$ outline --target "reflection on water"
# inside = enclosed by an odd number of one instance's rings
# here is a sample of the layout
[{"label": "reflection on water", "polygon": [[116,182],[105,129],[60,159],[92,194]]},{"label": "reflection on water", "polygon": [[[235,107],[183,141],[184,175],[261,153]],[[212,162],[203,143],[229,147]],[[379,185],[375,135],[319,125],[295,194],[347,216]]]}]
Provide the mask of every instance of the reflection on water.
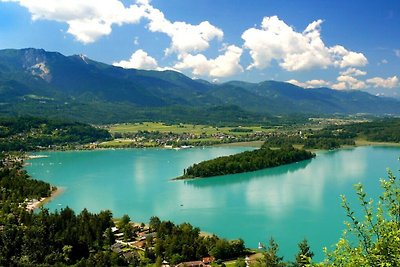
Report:
[{"label": "reflection on water", "polygon": [[208,232],[212,232],[227,238],[243,238],[249,247],[256,247],[259,241],[265,242],[272,236],[279,242],[282,254],[289,260],[297,249],[297,243],[306,237],[309,241],[318,258],[322,258],[322,247],[332,245],[340,236],[345,216],[340,204],[339,195],[346,194],[351,202],[354,197],[353,184],[362,181],[367,191],[376,196],[379,186],[379,178],[386,177],[386,168],[398,169],[397,159],[400,154],[400,148],[368,147],[318,153],[316,159],[254,172],[211,178],[183,181],[169,180],[182,174],[183,169],[197,162],[219,156],[237,153],[250,148],[214,148],[179,150],[145,149],[114,150],[75,152],[57,152],[45,153],[51,157],[31,160],[32,165],[25,168],[35,177],[65,188],[65,193],[46,205],[51,209],[58,209],[67,205],[78,211],[87,208],[94,213],[104,209],[110,209],[116,217],[127,214],[134,220],[147,222],[152,215],[179,223],[187,221]]},{"label": "reflection on water", "polygon": [[[316,209],[321,208],[321,199],[325,193],[329,193],[326,183],[326,179],[335,179],[339,184],[351,182],[357,183],[359,178],[365,177],[366,173],[366,165],[365,154],[362,150],[352,149],[347,150],[335,151],[320,153],[317,158],[300,162],[268,169],[253,172],[208,178],[188,180],[184,181],[185,185],[194,187],[198,189],[203,189],[221,187],[227,188],[229,192],[243,195],[248,206],[260,208],[264,209],[269,215],[281,217],[292,212],[298,205],[302,205]],[[207,200],[211,202],[221,202],[221,195],[207,195]],[[193,192],[185,188],[188,198],[186,200],[181,194],[180,201],[185,202],[193,198]],[[236,184],[240,184],[240,188],[237,188]]]}]

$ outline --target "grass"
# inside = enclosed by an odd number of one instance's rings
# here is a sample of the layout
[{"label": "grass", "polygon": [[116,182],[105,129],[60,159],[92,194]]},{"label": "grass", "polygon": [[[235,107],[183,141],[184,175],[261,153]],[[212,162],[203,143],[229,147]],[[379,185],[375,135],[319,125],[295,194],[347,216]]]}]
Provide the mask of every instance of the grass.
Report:
[{"label": "grass", "polygon": [[134,142],[130,140],[116,139],[115,140],[107,141],[100,144],[100,147],[107,148],[111,148],[125,147],[130,145]]},{"label": "grass", "polygon": [[235,267],[236,265],[236,259],[235,261],[231,261],[225,262],[224,263],[226,267]]},{"label": "grass", "polygon": [[[199,135],[203,134],[210,135],[220,133],[230,134],[232,135],[239,136],[257,132],[271,132],[275,130],[273,128],[269,129],[265,129],[260,126],[242,127],[217,127],[206,125],[181,124],[175,125],[169,125],[164,123],[154,122],[143,122],[145,123],[122,124],[118,124],[109,126],[109,131],[112,133],[135,133],[139,131],[158,131],[162,133],[167,133],[171,132],[176,134],[189,133]],[[231,132],[231,130],[237,128],[252,130],[252,132]]]},{"label": "grass", "polygon": [[356,139],[355,142],[356,142],[356,146],[368,146],[373,145],[390,146],[400,146],[400,143],[388,142],[380,142],[368,141],[364,139]]},{"label": "grass", "polygon": [[216,146],[223,146],[236,147],[234,146],[241,147],[251,147],[260,148],[264,143],[264,141],[250,141],[248,142],[239,142],[233,143],[219,144]]}]

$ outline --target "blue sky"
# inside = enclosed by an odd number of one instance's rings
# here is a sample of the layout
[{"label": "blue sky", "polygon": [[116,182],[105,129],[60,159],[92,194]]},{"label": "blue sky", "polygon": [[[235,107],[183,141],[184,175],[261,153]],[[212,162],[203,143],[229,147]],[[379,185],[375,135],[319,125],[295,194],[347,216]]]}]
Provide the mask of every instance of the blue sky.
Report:
[{"label": "blue sky", "polygon": [[286,0],[200,0],[128,0],[0,0],[0,49],[31,47],[60,52],[66,55],[83,54],[94,60],[129,68],[154,69],[158,70],[173,69],[192,77],[218,82],[237,80],[256,82],[267,80],[288,81],[304,87],[318,87],[325,86],[340,90],[345,89],[364,90],[377,94],[392,96],[400,95],[400,0],[345,1],[319,0],[302,1]]}]

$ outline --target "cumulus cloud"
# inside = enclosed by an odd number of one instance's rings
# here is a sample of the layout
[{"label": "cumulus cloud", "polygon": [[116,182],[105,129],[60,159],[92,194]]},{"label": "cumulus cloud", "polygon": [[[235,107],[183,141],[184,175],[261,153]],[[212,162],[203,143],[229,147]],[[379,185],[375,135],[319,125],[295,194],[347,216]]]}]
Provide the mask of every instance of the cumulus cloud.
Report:
[{"label": "cumulus cloud", "polygon": [[308,88],[329,87],[333,89],[339,90],[352,89],[364,89],[369,87],[382,88],[393,88],[400,87],[400,83],[398,77],[396,76],[386,78],[376,77],[369,79],[365,80],[361,80],[352,76],[362,76],[367,74],[357,69],[351,68],[345,71],[341,72],[334,83],[328,81],[322,80],[311,80],[304,82],[299,81],[294,79],[288,80],[287,82],[304,88]]},{"label": "cumulus cloud", "polygon": [[395,55],[398,57],[400,57],[400,49],[395,49],[397,50],[394,50]]},{"label": "cumulus cloud", "polygon": [[325,68],[332,66],[343,68],[353,66],[365,66],[368,62],[365,56],[361,53],[350,51],[339,45],[331,47],[327,47],[321,39],[321,28],[322,20],[315,21],[309,24],[303,32],[297,32],[283,21],[276,16],[266,17],[262,20],[261,29],[251,28],[245,31],[242,35],[244,42],[244,47],[248,49],[253,60],[253,64],[249,65],[248,69],[256,68],[261,69],[268,67],[273,60],[277,61],[282,68],[288,71],[296,71],[317,68]]},{"label": "cumulus cloud", "polygon": [[330,86],[330,83],[324,80],[318,79],[320,80],[315,79],[313,80],[311,80],[307,81],[307,83],[308,87],[315,88],[321,87],[325,87]]},{"label": "cumulus cloud", "polygon": [[128,61],[124,60],[117,62],[113,63],[114,66],[117,66],[125,68],[143,69],[148,70],[154,70],[159,69],[157,61],[146,52],[141,49],[139,49],[131,55],[131,57]]},{"label": "cumulus cloud", "polygon": [[193,74],[202,76],[221,77],[225,77],[233,75],[243,71],[243,69],[239,62],[242,54],[242,49],[236,46],[232,45],[225,48],[225,51],[223,55],[221,55],[214,59],[208,59],[202,54],[190,55],[192,54],[181,55],[181,61],[173,67],[180,70],[191,69]]},{"label": "cumulus cloud", "polygon": [[361,89],[366,87],[366,86],[365,82],[357,79],[351,76],[345,75],[340,75],[342,76],[337,77],[337,83],[333,85],[332,86],[333,89],[340,89],[338,90],[345,89]]},{"label": "cumulus cloud", "polygon": [[314,88],[325,87],[329,87],[331,84],[327,81],[319,79],[310,80],[305,82],[301,82],[297,80],[293,79],[287,81],[286,82],[305,88]]},{"label": "cumulus cloud", "polygon": [[222,39],[223,35],[223,31],[209,23],[208,21],[204,21],[197,25],[189,24],[185,22],[172,22],[165,18],[164,13],[148,4],[144,5],[146,9],[146,18],[149,20],[148,29],[153,32],[159,32],[167,34],[171,39],[171,44],[169,48],[165,50],[166,54],[169,54],[174,52],[180,54],[186,54],[192,52],[198,52],[203,51],[209,48],[210,42],[214,39]]},{"label": "cumulus cloud", "polygon": [[299,81],[295,79],[292,79],[288,80],[285,82],[290,83],[297,86],[305,88],[307,87],[307,84]]},{"label": "cumulus cloud", "polygon": [[59,0],[55,1],[49,0],[0,0],[4,2],[16,2],[20,5],[28,9],[31,14],[33,20],[51,20],[69,24],[67,32],[73,35],[79,41],[83,43],[90,43],[95,41],[101,37],[111,33],[113,24],[119,25],[137,23],[145,16],[145,9],[141,6],[135,4],[125,7],[122,2],[115,0],[104,0],[100,1],[94,0]]},{"label": "cumulus cloud", "polygon": [[364,76],[368,73],[367,72],[359,70],[360,69],[352,68],[348,68],[347,70],[343,71],[340,72],[341,75],[346,76]]},{"label": "cumulus cloud", "polygon": [[339,90],[343,90],[348,89],[346,83],[344,82],[339,82],[337,83],[332,85],[332,89]]},{"label": "cumulus cloud", "polygon": [[336,45],[328,49],[332,60],[333,65],[337,67],[344,68],[352,66],[365,66],[368,62],[368,61],[365,56],[361,53],[353,52],[354,51],[349,51],[342,46],[338,45]]},{"label": "cumulus cloud", "polygon": [[369,79],[366,80],[366,82],[376,88],[389,88],[389,89],[398,87],[400,86],[398,77],[396,76],[392,76],[394,77],[389,77],[385,79],[380,77],[376,77]]},{"label": "cumulus cloud", "polygon": [[69,24],[67,32],[72,35],[79,41],[83,43],[91,43],[103,36],[108,35],[112,32],[112,25],[133,24],[137,23],[143,18],[149,20],[148,27],[151,32],[161,32],[167,34],[171,39],[171,47],[166,50],[167,53],[177,52],[178,53],[183,53],[203,51],[209,47],[209,42],[215,38],[220,39],[224,36],[222,30],[212,25],[208,21],[204,21],[197,25],[193,25],[183,22],[172,22],[165,18],[164,14],[159,10],[150,5],[150,1],[146,0],[137,0],[135,4],[125,7],[121,1],[117,0],[104,0],[100,1],[94,0],[59,0],[55,1],[51,0],[0,0],[3,2],[15,2],[28,9],[31,14],[33,20],[51,20]]}]

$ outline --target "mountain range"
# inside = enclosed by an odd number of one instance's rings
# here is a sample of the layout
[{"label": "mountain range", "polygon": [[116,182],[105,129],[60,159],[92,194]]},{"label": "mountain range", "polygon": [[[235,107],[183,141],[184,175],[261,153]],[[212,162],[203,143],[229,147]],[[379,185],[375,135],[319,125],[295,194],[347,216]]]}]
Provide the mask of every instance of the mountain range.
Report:
[{"label": "mountain range", "polygon": [[40,49],[26,48],[28,49],[10,49],[0,50],[0,116],[25,115],[60,117],[95,123],[149,120],[189,120],[193,122],[208,120],[244,121],[249,120],[264,121],[278,115],[299,114],[327,115],[332,114],[353,114],[362,113],[374,115],[400,115],[400,100],[375,96],[365,92],[354,90],[334,90],[327,88],[306,89],[285,82],[269,81],[254,83],[235,81],[218,84],[192,79],[178,72],[169,70],[163,71],[151,71],[132,69],[126,69],[94,61],[82,55],[65,56],[57,52],[50,52]]}]

